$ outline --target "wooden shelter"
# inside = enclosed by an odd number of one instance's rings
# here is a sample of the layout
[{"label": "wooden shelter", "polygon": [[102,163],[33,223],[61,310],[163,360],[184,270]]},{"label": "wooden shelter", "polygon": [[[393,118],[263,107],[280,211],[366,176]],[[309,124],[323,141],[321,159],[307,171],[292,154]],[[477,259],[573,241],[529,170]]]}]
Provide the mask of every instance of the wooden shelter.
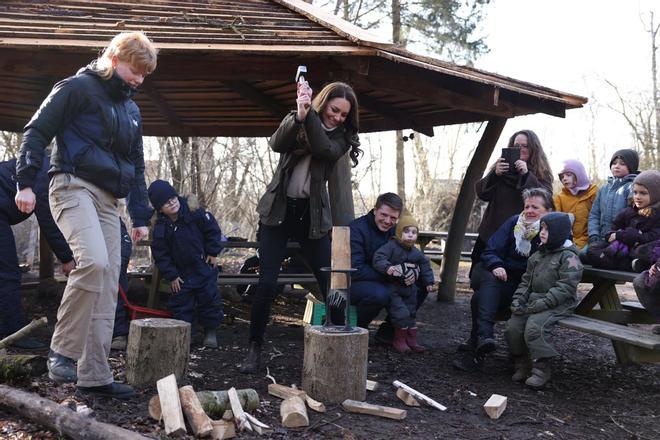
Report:
[{"label": "wooden shelter", "polygon": [[[408,128],[432,136],[434,126],[484,121],[489,122],[466,174],[450,230],[443,272],[443,290],[452,298],[461,242],[474,196],[473,183],[481,176],[507,118],[539,112],[562,117],[567,109],[582,107],[587,99],[536,85],[410,53],[300,0],[5,0],[0,3],[0,130],[20,132],[56,81],[71,74],[94,58],[115,33],[142,29],[160,49],[157,71],[146,80],[137,99],[143,115],[145,136],[269,136],[289,109],[294,108],[294,76],[298,65],[307,65],[309,81],[317,91],[324,83],[342,79],[355,87],[360,103],[361,133]],[[345,224],[354,217],[348,160],[340,162],[330,186],[335,224]]]}]

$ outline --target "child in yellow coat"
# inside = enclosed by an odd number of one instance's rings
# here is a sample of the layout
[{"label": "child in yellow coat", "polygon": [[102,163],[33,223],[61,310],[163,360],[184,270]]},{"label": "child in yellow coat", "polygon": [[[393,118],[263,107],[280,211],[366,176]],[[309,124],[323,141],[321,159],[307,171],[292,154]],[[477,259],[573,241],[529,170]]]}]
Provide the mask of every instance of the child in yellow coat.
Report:
[{"label": "child in yellow coat", "polygon": [[569,159],[564,161],[562,169],[559,173],[559,178],[563,186],[561,192],[554,196],[555,211],[569,213],[574,216],[574,220],[572,230],[574,244],[581,250],[588,242],[588,217],[594,201],[597,195],[598,189],[596,185],[592,184],[582,163],[576,160]]}]

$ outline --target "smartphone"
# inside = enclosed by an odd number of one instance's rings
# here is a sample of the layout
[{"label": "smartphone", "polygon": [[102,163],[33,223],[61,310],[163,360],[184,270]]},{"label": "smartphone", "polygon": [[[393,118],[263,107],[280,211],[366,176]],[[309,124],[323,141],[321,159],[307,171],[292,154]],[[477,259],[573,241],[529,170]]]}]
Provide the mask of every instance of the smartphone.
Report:
[{"label": "smartphone", "polygon": [[516,148],[502,148],[502,152],[501,157],[505,159],[509,166],[508,174],[515,175],[519,174],[515,168],[514,163],[520,159],[520,149]]}]

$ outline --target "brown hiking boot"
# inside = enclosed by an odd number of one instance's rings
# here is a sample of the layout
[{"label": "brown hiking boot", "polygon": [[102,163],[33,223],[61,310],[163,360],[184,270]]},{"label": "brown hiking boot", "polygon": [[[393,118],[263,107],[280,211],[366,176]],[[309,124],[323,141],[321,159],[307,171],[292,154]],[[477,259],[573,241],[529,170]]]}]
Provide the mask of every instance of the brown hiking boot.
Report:
[{"label": "brown hiking boot", "polygon": [[395,328],[395,332],[394,336],[393,345],[394,349],[400,353],[405,353],[410,351],[410,347],[408,345],[406,341],[407,333],[407,329]]},{"label": "brown hiking boot", "polygon": [[534,362],[533,367],[531,371],[531,375],[525,382],[525,384],[535,389],[539,389],[545,386],[551,378],[551,366],[549,362],[545,361],[538,360]]},{"label": "brown hiking boot", "polygon": [[408,329],[406,333],[406,342],[410,349],[414,352],[420,353],[426,351],[426,347],[422,346],[417,343],[417,327],[413,327]]},{"label": "brown hiking boot", "polygon": [[514,356],[514,367],[515,371],[511,379],[515,382],[522,382],[526,380],[530,376],[532,369],[532,361],[528,354],[520,356]]}]

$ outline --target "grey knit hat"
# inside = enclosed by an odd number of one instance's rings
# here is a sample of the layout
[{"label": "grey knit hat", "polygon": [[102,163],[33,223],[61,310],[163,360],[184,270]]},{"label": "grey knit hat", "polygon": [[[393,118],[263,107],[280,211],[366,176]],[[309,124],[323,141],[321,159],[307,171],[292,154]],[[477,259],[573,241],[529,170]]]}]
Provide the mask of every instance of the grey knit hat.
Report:
[{"label": "grey knit hat", "polygon": [[650,205],[652,206],[660,202],[660,171],[654,170],[648,170],[640,173],[634,180],[634,184],[638,184],[644,186],[648,190],[650,197]]}]

